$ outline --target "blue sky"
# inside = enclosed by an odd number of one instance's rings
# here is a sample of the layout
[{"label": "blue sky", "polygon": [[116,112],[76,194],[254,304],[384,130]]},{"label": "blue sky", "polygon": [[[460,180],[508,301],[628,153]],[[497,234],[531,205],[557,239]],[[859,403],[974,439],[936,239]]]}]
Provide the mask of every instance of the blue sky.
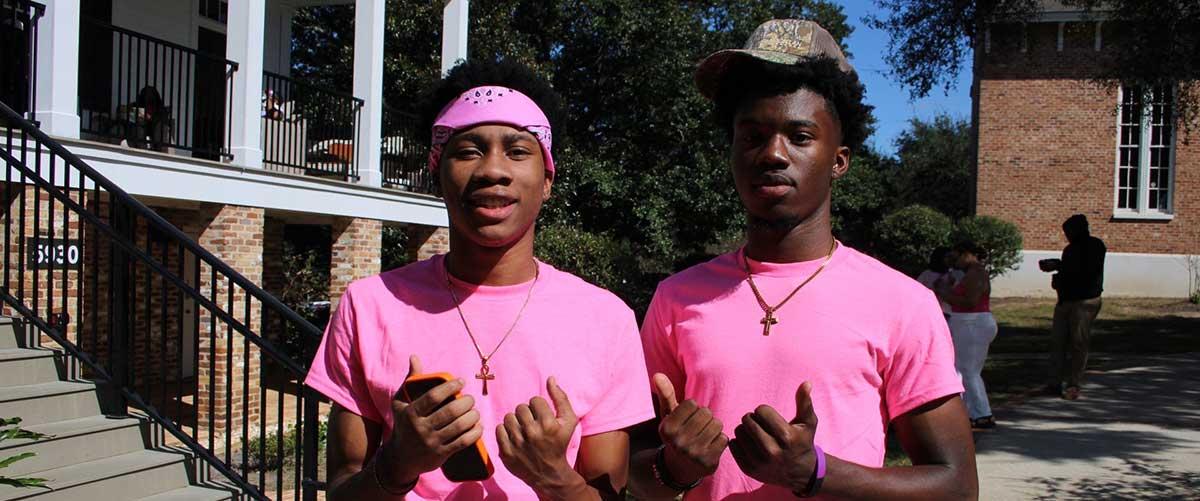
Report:
[{"label": "blue sky", "polygon": [[907,126],[909,119],[913,117],[928,119],[941,113],[966,119],[970,118],[970,70],[968,65],[958,77],[958,81],[948,94],[942,89],[934,89],[928,97],[915,101],[911,100],[907,91],[887,74],[889,68],[884,59],[888,40],[885,32],[867,27],[861,18],[875,10],[874,2],[870,0],[843,0],[842,4],[849,23],[855,28],[847,43],[852,55],[851,61],[867,89],[867,102],[875,107],[874,114],[877,120],[877,130],[868,142],[884,153],[895,154],[894,140]]}]

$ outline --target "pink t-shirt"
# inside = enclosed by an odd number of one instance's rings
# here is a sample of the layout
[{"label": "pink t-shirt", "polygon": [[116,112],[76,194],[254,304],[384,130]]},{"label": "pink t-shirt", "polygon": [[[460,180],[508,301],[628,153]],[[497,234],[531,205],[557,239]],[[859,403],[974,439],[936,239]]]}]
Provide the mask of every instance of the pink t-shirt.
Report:
[{"label": "pink t-shirt", "polygon": [[[513,332],[489,363],[495,378],[489,382],[489,396],[481,395],[482,382],[474,377],[480,370],[479,359],[447,289],[444,258],[440,256],[351,283],[329,324],[305,382],[353,413],[385,425],[385,437],[390,435],[393,421],[389,403],[407,374],[410,353],[419,355],[425,372],[449,372],[467,382],[463,393],[473,395],[484,426],[484,440],[496,469],[494,477],[484,482],[452,483],[437,470],[422,475],[409,500],[536,500],[533,490],[507,471],[499,457],[494,431],[505,415],[538,394],[550,401],[545,380],[552,375],[568,395],[580,421],[567,452],[567,460],[574,465],[581,437],[622,429],[653,418],[651,394],[633,313],[617,296],[542,262],[530,301]],[[499,287],[475,286],[455,280],[455,288],[470,326],[485,354],[494,348],[514,320],[529,290],[530,283]]]},{"label": "pink t-shirt", "polygon": [[[684,396],[710,408],[730,438],[741,417],[763,403],[772,406],[789,420],[795,415],[795,391],[804,380],[813,382],[812,400],[819,420],[815,440],[828,454],[869,467],[881,467],[885,453],[885,434],[888,421],[932,400],[963,391],[955,370],[953,347],[944,317],[932,292],[906,276],[853,249],[839,245],[825,269],[776,313],[778,323],[763,337],[763,313],[748,283],[740,249],[672,276],[659,285],[641,331],[649,372],[665,373]],[[727,449],[715,474],[687,494],[687,499],[772,500],[790,498],[788,490],[765,485],[743,474]],[[756,284],[769,304],[775,305],[819,267],[823,259],[789,264],[750,262]]]}]

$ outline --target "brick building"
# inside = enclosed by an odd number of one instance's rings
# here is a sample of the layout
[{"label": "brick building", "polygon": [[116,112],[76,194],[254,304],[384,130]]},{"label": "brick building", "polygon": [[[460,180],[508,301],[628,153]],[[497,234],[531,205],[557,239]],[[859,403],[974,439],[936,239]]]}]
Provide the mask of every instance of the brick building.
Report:
[{"label": "brick building", "polygon": [[1171,120],[1172,89],[1151,89],[1100,85],[1093,82],[1103,56],[1120,43],[1118,23],[1105,20],[1103,13],[1086,13],[1055,1],[1044,1],[1041,18],[1024,24],[994,24],[986,31],[977,82],[978,128],[977,212],[1015,222],[1023,234],[1025,250],[1020,268],[995,281],[996,295],[1037,296],[1053,295],[1048,275],[1037,270],[1037,260],[1059,256],[1066,243],[1060,224],[1073,213],[1084,213],[1091,223],[1092,233],[1108,245],[1104,294],[1111,296],[1181,297],[1189,294],[1189,274],[1196,274],[1191,256],[1200,254],[1200,141],[1185,138]]},{"label": "brick building", "polygon": [[[0,77],[0,101],[30,121],[57,143],[255,285],[277,297],[289,284],[281,265],[286,235],[328,235],[319,254],[329,257],[328,295],[334,307],[350,281],[380,272],[383,228],[395,226],[408,234],[406,253],[415,260],[448,251],[444,202],[434,195],[412,119],[382,101],[385,0],[200,0],[163,2],[156,0],[23,0],[3,3],[0,15],[25,17],[25,23],[0,26],[5,44],[0,63],[13,70]],[[167,270],[156,273],[143,264],[130,265],[122,294],[138,299],[129,309],[139,339],[129,342],[132,386],[159,379],[186,387],[180,405],[196,405],[188,421],[218,436],[242,434],[224,418],[256,424],[261,355],[225,329],[210,328],[210,313],[180,291],[188,287],[247,307],[230,311],[230,318],[276,342],[279,318],[264,318],[262,304],[248,300],[190,254],[171,246],[141,218],[131,227],[131,239]],[[0,120],[3,151],[18,156],[0,185],[7,244],[5,291],[36,291],[47,315],[67,313],[70,340],[102,361],[108,349],[113,269],[108,244],[91,246],[98,226],[115,226],[105,190],[81,190],[83,181],[54,175],[53,155],[37,150]],[[298,8],[335,4],[355,7],[354,72],[345,89],[323,88],[290,76],[291,20]],[[80,268],[63,269],[27,255],[55,255],[54,246],[74,252]],[[50,197],[52,187],[66,190],[84,209],[71,209]],[[47,177],[40,189],[15,168],[16,162]],[[170,287],[163,273],[174,273],[188,282],[185,287]],[[0,308],[4,317],[21,316],[10,303]],[[84,225],[80,212],[96,214],[96,221]],[[215,412],[214,430],[204,428]]]}]

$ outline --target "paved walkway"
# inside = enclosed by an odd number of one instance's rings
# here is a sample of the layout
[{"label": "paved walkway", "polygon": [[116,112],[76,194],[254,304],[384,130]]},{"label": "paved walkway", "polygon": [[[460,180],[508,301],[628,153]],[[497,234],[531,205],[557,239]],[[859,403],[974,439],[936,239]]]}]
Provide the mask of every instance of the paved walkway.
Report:
[{"label": "paved walkway", "polygon": [[1200,352],[1186,355],[1132,358],[1110,364],[1117,368],[1089,375],[1081,400],[1067,401],[1048,396],[1031,398],[1012,408],[996,410],[1000,426],[994,430],[977,434],[978,465],[982,500],[1117,499],[1140,500],[1175,499],[1200,499]]}]

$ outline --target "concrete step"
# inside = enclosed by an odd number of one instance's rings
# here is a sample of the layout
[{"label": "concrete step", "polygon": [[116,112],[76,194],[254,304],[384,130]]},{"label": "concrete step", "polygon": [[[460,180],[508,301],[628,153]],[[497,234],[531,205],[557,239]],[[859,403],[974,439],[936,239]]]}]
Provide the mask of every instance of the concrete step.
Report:
[{"label": "concrete step", "polygon": [[92,383],[71,381],[57,381],[48,383],[5,387],[0,387],[0,415],[7,418],[20,417],[24,427],[82,418],[101,414],[99,399],[96,386]]},{"label": "concrete step", "polygon": [[235,499],[236,491],[224,490],[210,487],[190,486],[185,488],[173,490],[141,499],[140,501],[223,501]]},{"label": "concrete step", "polygon": [[34,452],[35,456],[16,462],[3,470],[5,476],[22,475],[125,454],[143,450],[148,442],[143,434],[142,421],[133,418],[113,419],[102,416],[92,416],[32,426],[21,425],[24,429],[45,434],[51,437],[38,440],[11,440],[0,443],[0,457],[8,457],[27,452]]},{"label": "concrete step", "polygon": [[26,488],[20,489],[8,486],[0,486],[0,500],[5,501],[32,499],[44,501],[110,500],[114,501],[135,500],[183,488],[189,486],[189,477],[183,454],[144,450],[136,452],[73,465],[37,473],[29,476],[47,479],[48,489]]},{"label": "concrete step", "polygon": [[0,317],[0,349],[12,349],[26,346],[26,341],[18,323],[9,317]]},{"label": "concrete step", "polygon": [[11,349],[0,349],[0,387],[4,387],[46,383],[58,381],[61,376],[58,363],[55,357],[57,352],[47,349],[10,348]]}]

